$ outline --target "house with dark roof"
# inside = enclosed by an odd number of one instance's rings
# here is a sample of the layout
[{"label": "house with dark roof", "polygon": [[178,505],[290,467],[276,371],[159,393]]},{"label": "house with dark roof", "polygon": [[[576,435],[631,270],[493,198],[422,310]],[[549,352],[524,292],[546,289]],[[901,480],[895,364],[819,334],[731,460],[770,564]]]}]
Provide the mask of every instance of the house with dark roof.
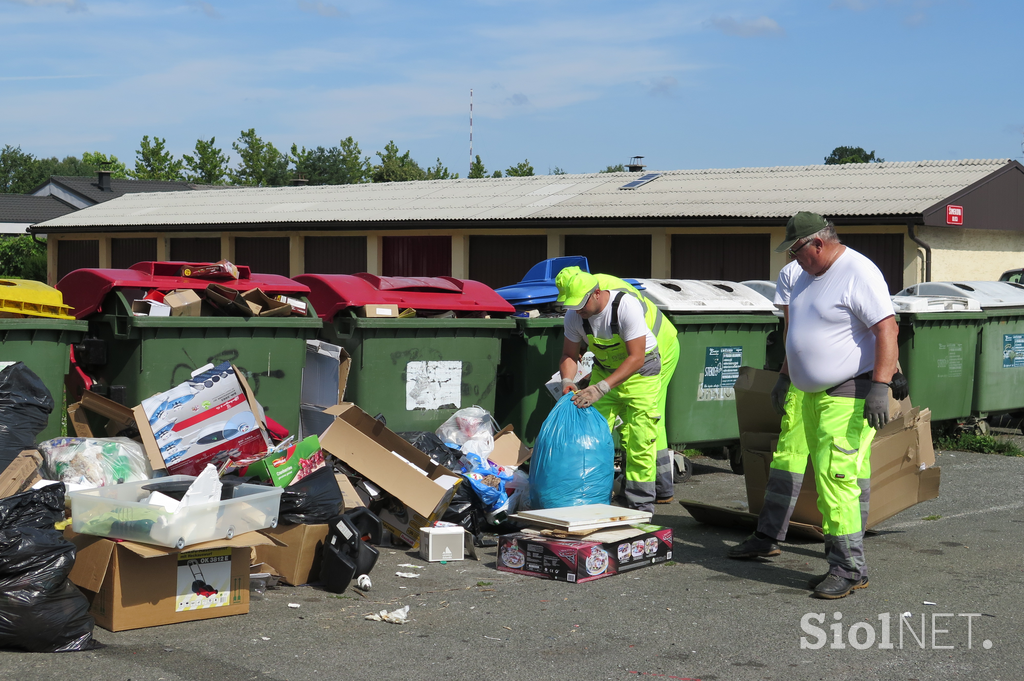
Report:
[{"label": "house with dark roof", "polygon": [[31,192],[31,196],[51,196],[62,201],[75,209],[82,209],[129,194],[140,193],[190,191],[196,189],[196,185],[182,181],[167,181],[120,179],[112,178],[110,171],[99,170],[96,177],[88,176],[51,176],[49,180]]},{"label": "house with dark roof", "polygon": [[1012,159],[967,160],[693,170],[444,180],[352,185],[225,189],[217,192],[181,191],[129,194],[33,226],[30,232],[47,235],[49,283],[78,267],[123,268],[145,260],[214,261],[223,258],[261,272],[294,276],[304,272],[456,277],[475,279],[494,287],[515,283],[537,261],[566,254],[588,256],[592,270],[628,277],[731,280],[774,279],[787,260],[773,248],[782,241],[787,220],[799,210],[815,211],[834,221],[842,241],[875,261],[893,292],[923,280],[992,279],[1024,262],[1024,166]]},{"label": "house with dark roof", "polygon": [[65,215],[76,209],[51,196],[36,196],[21,194],[0,194],[0,235],[4,236],[13,235],[25,235],[29,226]]}]

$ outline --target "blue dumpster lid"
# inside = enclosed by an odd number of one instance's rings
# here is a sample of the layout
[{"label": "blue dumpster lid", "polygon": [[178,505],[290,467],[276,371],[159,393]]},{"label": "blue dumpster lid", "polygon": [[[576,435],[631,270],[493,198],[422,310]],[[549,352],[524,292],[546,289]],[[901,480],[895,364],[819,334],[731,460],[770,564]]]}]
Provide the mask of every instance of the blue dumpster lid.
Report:
[{"label": "blue dumpster lid", "polygon": [[982,309],[1010,308],[1024,307],[1024,285],[1005,281],[950,281],[946,282],[925,282],[908,287],[896,294],[896,297],[915,295],[940,296],[969,298],[978,301]]},{"label": "blue dumpster lid", "polygon": [[74,308],[76,318],[82,319],[99,311],[108,293],[115,289],[137,289],[167,292],[177,289],[205,290],[212,281],[240,292],[258,288],[271,295],[281,294],[304,295],[310,291],[307,287],[287,277],[274,274],[253,274],[248,266],[238,265],[239,279],[205,279],[197,277],[185,277],[178,274],[184,266],[212,265],[212,263],[164,262],[147,262],[137,263],[128,269],[83,268],[73,271],[62,278],[55,287],[64,295],[65,303]]},{"label": "blue dumpster lid", "polygon": [[394,304],[401,308],[482,312],[512,313],[515,309],[486,285],[478,281],[456,279],[452,277],[384,277],[367,273],[350,275],[330,274],[299,274],[294,280],[310,288],[309,300],[322,319],[329,321],[341,310],[375,304]]},{"label": "blue dumpster lid", "polygon": [[[511,304],[517,307],[531,308],[544,304],[556,302],[558,294],[554,279],[563,268],[575,266],[586,272],[590,272],[588,260],[583,256],[562,256],[541,261],[532,267],[519,283],[496,289],[496,292]],[[642,290],[643,286],[639,280],[630,278],[623,279],[635,287]]]}]

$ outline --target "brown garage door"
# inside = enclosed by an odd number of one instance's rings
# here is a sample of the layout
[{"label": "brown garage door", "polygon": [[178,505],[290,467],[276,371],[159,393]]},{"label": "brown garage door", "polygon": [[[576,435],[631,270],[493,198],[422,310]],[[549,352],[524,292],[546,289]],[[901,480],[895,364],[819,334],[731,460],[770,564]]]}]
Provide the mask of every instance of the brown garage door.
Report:
[{"label": "brown garage door", "polygon": [[469,278],[483,283],[493,288],[498,288],[520,282],[529,269],[546,258],[547,250],[547,237],[543,235],[517,235],[515,236],[471,236],[469,247]]},{"label": "brown garage door", "polygon": [[304,272],[324,274],[352,274],[367,271],[367,252],[366,237],[362,236],[311,236],[304,239]]},{"label": "brown garage door", "polygon": [[170,238],[169,243],[169,256],[171,261],[177,261],[194,263],[205,262],[216,262],[221,259],[221,251],[220,238],[207,238]]},{"label": "brown garage door", "polygon": [[235,239],[235,265],[248,265],[252,273],[278,274],[284,276],[289,276],[290,272],[289,261],[290,246],[288,237],[240,237]]},{"label": "brown garage door", "polygon": [[397,236],[382,238],[382,276],[451,276],[451,238],[447,236]]},{"label": "brown garage door", "polygon": [[112,238],[111,243],[111,267],[115,269],[126,269],[139,262],[155,261],[157,257],[157,238]]},{"label": "brown garage door", "polygon": [[57,245],[57,281],[76,269],[87,268],[99,268],[99,240],[58,240]]},{"label": "brown garage door", "polygon": [[904,238],[902,234],[841,234],[840,239],[844,244],[866,256],[879,267],[886,280],[890,294],[894,294],[903,289]]},{"label": "brown garage door", "polygon": [[579,255],[587,257],[590,272],[609,274],[620,277],[647,278],[651,276],[651,235],[607,236],[579,235],[565,235],[564,255]]},{"label": "brown garage door", "polygon": [[770,271],[770,236],[765,234],[709,235],[677,234],[672,237],[671,277],[678,279],[701,279],[730,281],[761,280],[768,279]]}]

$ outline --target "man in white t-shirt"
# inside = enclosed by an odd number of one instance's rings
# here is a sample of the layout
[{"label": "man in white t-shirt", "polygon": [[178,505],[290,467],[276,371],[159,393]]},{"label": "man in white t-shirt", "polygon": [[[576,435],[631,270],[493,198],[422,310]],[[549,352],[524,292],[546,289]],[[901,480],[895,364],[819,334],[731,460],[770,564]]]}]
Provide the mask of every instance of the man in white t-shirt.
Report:
[{"label": "man in white t-shirt", "polygon": [[[870,260],[841,244],[831,223],[815,213],[800,212],[787,223],[786,238],[776,251],[788,251],[802,270],[795,278],[793,268],[780,274],[781,296],[788,294],[786,347],[787,357],[772,395],[773,406],[785,412],[779,446],[799,469],[799,457],[809,455],[814,466],[829,572],[812,582],[816,598],[838,599],[869,585],[862,543],[870,480],[870,445],[876,430],[888,422],[889,390],[896,371],[898,329],[884,276]],[[760,523],[757,532],[729,553],[734,558],[779,555],[778,536]],[[790,479],[789,490],[775,489],[777,505],[791,504],[800,488]],[[905,383],[895,385],[895,390],[905,397]]]}]

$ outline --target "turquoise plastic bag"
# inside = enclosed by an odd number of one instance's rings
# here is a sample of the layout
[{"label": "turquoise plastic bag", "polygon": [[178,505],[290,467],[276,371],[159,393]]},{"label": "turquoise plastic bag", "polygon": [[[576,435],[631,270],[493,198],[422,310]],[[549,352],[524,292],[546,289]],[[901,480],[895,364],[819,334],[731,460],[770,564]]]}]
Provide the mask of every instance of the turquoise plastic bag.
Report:
[{"label": "turquoise plastic bag", "polygon": [[610,503],[614,476],[614,450],[611,434],[606,420],[594,407],[578,408],[572,401],[572,392],[560,398],[545,420],[538,435],[530,462],[530,507],[535,510],[561,507]]}]

